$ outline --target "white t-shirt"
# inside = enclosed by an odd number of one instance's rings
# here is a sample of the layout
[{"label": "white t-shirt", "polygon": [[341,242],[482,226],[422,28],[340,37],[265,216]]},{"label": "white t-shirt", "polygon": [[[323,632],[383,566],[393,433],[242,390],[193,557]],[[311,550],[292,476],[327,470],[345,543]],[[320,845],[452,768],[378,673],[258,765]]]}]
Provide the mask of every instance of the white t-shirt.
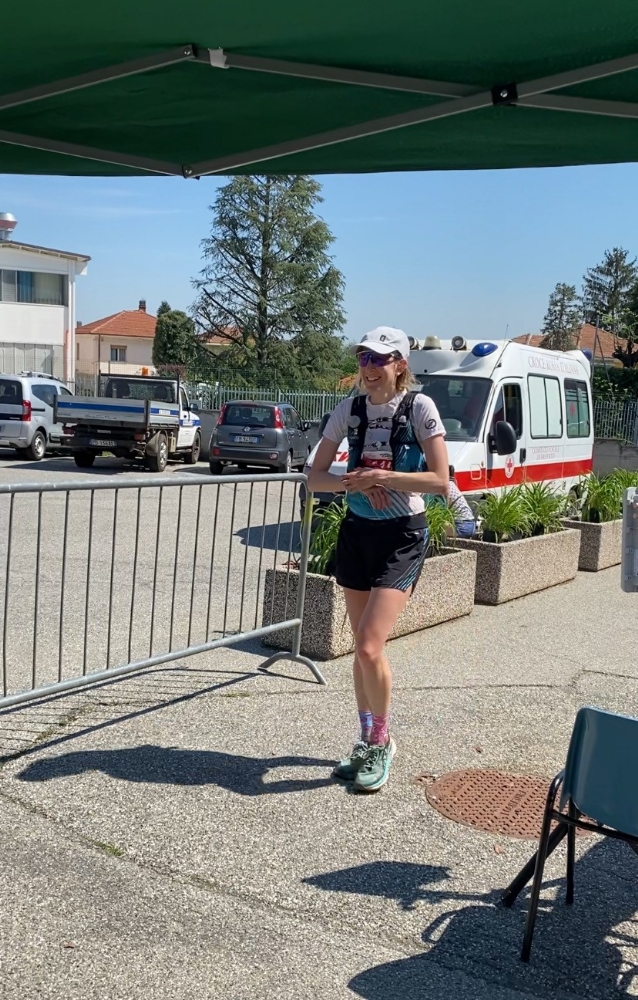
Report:
[{"label": "white t-shirt", "polygon": [[[392,470],[392,451],[390,445],[392,418],[406,392],[398,394],[387,403],[375,405],[367,401],[367,426],[361,460],[362,467]],[[348,506],[357,515],[374,519],[385,519],[421,513],[426,507],[421,493],[410,493],[388,490],[391,505],[381,510],[374,509],[364,493],[348,493]],[[419,393],[413,403],[411,420],[417,440],[422,448],[425,441],[436,435],[445,436],[445,430],[437,409],[431,398]],[[337,405],[329,418],[323,436],[337,444],[347,437],[353,397],[348,397]]]},{"label": "white t-shirt", "polygon": [[455,521],[475,521],[475,516],[470,506],[456,484],[450,479],[447,498],[448,502],[454,513]]}]

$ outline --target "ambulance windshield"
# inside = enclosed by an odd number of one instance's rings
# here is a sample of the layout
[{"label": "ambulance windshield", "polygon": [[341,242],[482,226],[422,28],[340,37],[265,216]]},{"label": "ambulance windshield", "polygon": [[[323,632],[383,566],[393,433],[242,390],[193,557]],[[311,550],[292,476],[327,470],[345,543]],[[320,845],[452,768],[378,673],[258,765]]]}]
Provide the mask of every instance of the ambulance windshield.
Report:
[{"label": "ambulance windshield", "polygon": [[492,384],[489,379],[469,377],[463,377],[432,374],[417,376],[422,386],[423,393],[431,398],[436,405],[446,430],[446,436],[449,441],[469,441],[477,439],[486,404]]}]

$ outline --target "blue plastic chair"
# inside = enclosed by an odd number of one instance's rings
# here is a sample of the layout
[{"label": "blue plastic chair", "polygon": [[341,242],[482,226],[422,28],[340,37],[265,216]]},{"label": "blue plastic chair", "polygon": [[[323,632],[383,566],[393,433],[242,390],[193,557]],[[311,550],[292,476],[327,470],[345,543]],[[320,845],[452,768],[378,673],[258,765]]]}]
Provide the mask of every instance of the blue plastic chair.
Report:
[{"label": "blue plastic chair", "polygon": [[[521,957],[524,962],[529,960],[545,861],[567,835],[568,842],[566,904],[572,904],[574,896],[575,835],[577,827],[629,843],[634,849],[638,851],[638,719],[611,713],[590,706],[578,710],[571,738],[565,767],[550,783],[543,819],[538,850],[509,886],[501,900],[509,908],[533,875],[533,883]],[[560,806],[556,808],[556,799],[560,788]]]}]

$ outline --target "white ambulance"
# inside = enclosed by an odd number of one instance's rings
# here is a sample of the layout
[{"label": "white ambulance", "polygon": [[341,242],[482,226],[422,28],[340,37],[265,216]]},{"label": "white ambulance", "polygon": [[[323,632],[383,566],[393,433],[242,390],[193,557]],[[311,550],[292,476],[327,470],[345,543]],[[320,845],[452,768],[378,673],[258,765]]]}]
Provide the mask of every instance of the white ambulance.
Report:
[{"label": "white ambulance", "polygon": [[[593,413],[590,382],[590,358],[582,351],[554,352],[512,342],[468,342],[460,335],[444,346],[436,337],[421,343],[411,339],[410,367],[423,391],[435,401],[444,425],[449,456],[460,491],[474,498],[524,482],[546,482],[566,494],[592,469],[593,439]],[[338,476],[347,469],[348,439],[343,440],[330,471]],[[322,505],[332,499],[327,495],[318,497]]]}]

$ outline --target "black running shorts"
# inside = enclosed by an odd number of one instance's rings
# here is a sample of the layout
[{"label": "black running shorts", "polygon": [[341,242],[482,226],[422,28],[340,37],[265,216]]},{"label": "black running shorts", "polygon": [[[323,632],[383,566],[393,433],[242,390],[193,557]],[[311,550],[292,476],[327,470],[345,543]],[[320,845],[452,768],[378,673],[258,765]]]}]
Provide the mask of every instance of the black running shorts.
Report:
[{"label": "black running shorts", "polygon": [[408,591],[416,585],[421,572],[427,549],[427,528],[424,514],[384,519],[363,518],[349,512],[342,523],[339,534],[336,553],[336,581],[341,587],[359,591],[369,591],[374,588],[384,588]]}]

